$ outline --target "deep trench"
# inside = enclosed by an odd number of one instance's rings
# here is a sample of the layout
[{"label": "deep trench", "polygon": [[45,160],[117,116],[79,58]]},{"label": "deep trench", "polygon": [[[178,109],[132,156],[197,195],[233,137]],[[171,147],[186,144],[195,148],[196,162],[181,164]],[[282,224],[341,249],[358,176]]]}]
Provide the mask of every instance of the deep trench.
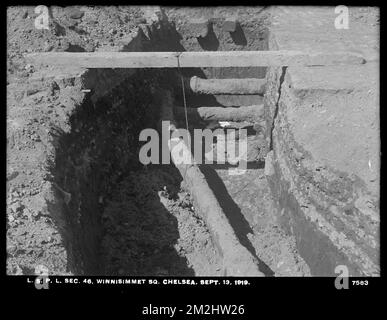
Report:
[{"label": "deep trench", "polygon": [[[180,174],[174,165],[142,165],[137,158],[143,142],[138,141],[140,131],[146,128],[159,128],[160,100],[158,93],[164,90],[171,90],[177,105],[184,105],[179,75],[189,78],[194,75],[203,78],[222,78],[265,77],[266,68],[191,68],[182,70],[172,69],[138,69],[121,82],[108,94],[94,102],[88,96],[71,117],[71,133],[63,135],[58,146],[54,180],[71,193],[72,199],[64,209],[67,222],[65,237],[70,269],[74,274],[101,275],[171,275],[178,276],[201,275],[222,275],[222,256],[214,243],[209,230],[200,214],[196,212],[189,194],[185,188]],[[190,94],[187,98],[188,105],[226,106],[257,104],[258,96],[218,96]],[[237,206],[227,193],[219,200],[232,225],[240,235],[239,240],[255,255],[246,237],[248,225]],[[174,28],[167,28],[166,35],[158,30],[150,43],[145,43],[143,51],[186,51],[179,43],[180,38]],[[215,194],[219,195],[218,185],[222,183],[215,170],[217,166],[201,168]],[[261,268],[267,275],[273,275],[272,270],[261,261]]]},{"label": "deep trench", "polygon": [[[196,251],[200,248],[210,261],[203,269],[219,269],[216,259],[216,253],[205,225],[194,211],[189,196],[181,186],[181,175],[173,165],[142,165],[138,159],[139,149],[144,142],[139,142],[138,138],[141,130],[148,128],[157,128],[159,119],[159,99],[156,90],[173,90],[173,87],[163,86],[175,78],[175,71],[139,70],[113,89],[110,95],[100,99],[94,104],[88,98],[71,118],[72,133],[62,136],[58,150],[55,177],[57,183],[72,193],[72,201],[65,207],[67,220],[66,236],[71,268],[76,273],[102,275],[193,275],[194,273],[187,258],[190,254],[190,250]],[[184,238],[191,230],[196,233],[189,242]],[[201,257],[192,257],[193,261]],[[178,223],[183,224],[179,229]]]}]

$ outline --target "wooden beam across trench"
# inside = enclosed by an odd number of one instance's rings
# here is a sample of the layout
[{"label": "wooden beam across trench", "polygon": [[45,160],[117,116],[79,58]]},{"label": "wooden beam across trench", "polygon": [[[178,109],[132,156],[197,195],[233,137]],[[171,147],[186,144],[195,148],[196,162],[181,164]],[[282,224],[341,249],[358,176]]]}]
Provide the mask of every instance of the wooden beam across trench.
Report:
[{"label": "wooden beam across trench", "polygon": [[26,55],[27,61],[34,65],[47,65],[90,68],[178,68],[178,57],[180,67],[184,68],[205,67],[245,67],[274,66],[278,67],[285,66],[313,66],[347,64],[362,64],[366,62],[364,58],[359,54],[351,52],[323,52],[307,53],[300,51],[294,51],[281,50],[277,51],[231,51],[177,52],[55,52],[33,53]]}]

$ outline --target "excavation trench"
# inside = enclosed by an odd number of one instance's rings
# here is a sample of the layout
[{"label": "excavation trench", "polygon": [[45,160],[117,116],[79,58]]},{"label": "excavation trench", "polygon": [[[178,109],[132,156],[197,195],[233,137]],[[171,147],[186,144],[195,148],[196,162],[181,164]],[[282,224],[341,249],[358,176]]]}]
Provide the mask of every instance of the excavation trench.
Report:
[{"label": "excavation trench", "polygon": [[[240,230],[234,230],[232,222],[229,230],[228,216],[222,217],[224,208],[230,214],[225,197],[218,192],[212,200],[217,208],[219,202],[220,220],[208,223],[215,213],[211,211],[204,213],[196,208],[204,199],[193,197],[182,176],[173,163],[143,165],[139,160],[139,151],[145,142],[139,141],[140,132],[144,129],[154,128],[160,132],[161,109],[165,93],[174,98],[169,105],[171,109],[180,102],[179,72],[175,71],[136,70],[112,87],[108,93],[94,100],[88,95],[70,118],[71,132],[61,136],[57,153],[55,171],[55,185],[59,191],[58,197],[62,191],[71,195],[71,199],[63,206],[66,219],[66,238],[70,268],[74,273],[110,275],[175,275],[179,276],[200,275],[226,275],[244,273],[238,266],[233,269],[231,260],[243,258],[242,250],[246,250],[247,260],[258,266],[259,262],[244,242],[240,243]],[[212,168],[199,168],[209,184],[209,191],[202,195],[213,192],[218,188],[212,176]],[[220,230],[213,230],[214,223],[224,219],[225,226]],[[95,73],[106,78],[110,72],[100,71]],[[163,143],[160,137],[159,146],[161,163]],[[197,127],[210,121],[191,124]],[[234,241],[230,235],[236,232]]]},{"label": "excavation trench", "polygon": [[71,133],[62,137],[58,151],[56,166],[56,185],[60,186],[72,195],[71,200],[65,207],[69,233],[67,236],[72,267],[75,273],[115,275],[222,275],[223,269],[222,257],[203,218],[196,211],[189,193],[184,187],[180,173],[172,164],[151,164],[146,166],[139,162],[139,148],[145,143],[139,141],[139,135],[142,129],[159,127],[160,111],[158,92],[173,90],[173,86],[161,88],[163,83],[170,83],[175,76],[175,71],[169,72],[149,70],[138,70],[112,89],[109,95],[102,97],[93,103],[90,99],[86,99],[71,119]]},{"label": "excavation trench", "polygon": [[[268,147],[264,135],[265,120],[262,106],[265,83],[266,68],[262,67],[244,68],[124,69],[91,69],[87,74],[87,82],[92,83],[93,89],[76,109],[70,120],[71,132],[61,136],[59,143],[54,171],[55,185],[71,194],[71,200],[63,204],[66,227],[63,232],[69,258],[69,269],[76,274],[123,275],[164,275],[181,276],[198,275],[213,276],[236,275],[307,275],[309,271],[296,249],[294,240],[282,232],[274,213],[275,208],[264,172],[264,161]],[[216,161],[212,164],[199,164],[186,175],[187,169],[177,168],[173,163],[143,165],[139,160],[139,150],[146,143],[138,140],[142,129],[153,128],[161,134],[160,120],[170,120],[179,128],[187,127],[183,111],[184,99],[189,109],[189,129],[222,129],[219,122],[226,113],[229,128],[247,130],[247,171],[243,174],[235,174],[235,165]],[[140,31],[140,45],[134,40],[127,50],[143,51],[176,51],[195,50],[188,43],[186,48],[181,45],[175,28],[168,24],[154,29],[145,43]],[[267,30],[258,24],[258,32],[262,37],[253,49],[268,50]],[[174,116],[163,118],[162,108],[167,94],[171,98],[167,104]],[[163,144],[159,140],[159,163],[161,162]],[[253,29],[247,37],[254,40],[257,30]],[[234,49],[233,45],[221,43],[225,50]],[[185,98],[181,85],[181,76],[185,85]],[[217,147],[214,143],[214,154]]]},{"label": "excavation trench", "polygon": [[[70,118],[71,132],[61,136],[57,153],[55,171],[55,185],[69,193],[72,199],[63,206],[67,225],[65,235],[69,257],[70,269],[77,274],[122,275],[169,275],[178,276],[201,275],[278,275],[305,274],[307,269],[300,258],[295,254],[293,241],[282,233],[273,214],[274,207],[264,173],[264,156],[259,154],[263,146],[260,128],[254,120],[246,116],[247,121],[229,121],[230,128],[245,128],[247,133],[247,171],[242,174],[232,174],[236,166],[228,163],[218,163],[216,157],[213,164],[199,164],[196,169],[176,168],[172,161],[168,164],[162,164],[163,143],[162,132],[160,128],[161,120],[168,120],[181,128],[185,128],[185,119],[180,115],[163,117],[163,107],[167,101],[167,107],[172,111],[183,104],[179,70],[159,70],[144,69],[129,72],[106,93],[96,99],[88,95]],[[139,140],[140,131],[152,128],[159,131],[159,164],[144,165],[139,160],[139,151],[146,142]],[[212,96],[206,95],[206,103],[209,97],[218,103],[216,110],[234,105],[241,106],[246,99],[260,104],[263,96],[230,95]],[[218,120],[189,118],[190,133],[195,128],[221,128]],[[187,90],[187,101],[193,106],[203,105],[197,95]],[[109,78],[111,71],[91,71],[102,78]],[[213,138],[214,155],[216,155],[216,138]],[[262,112],[254,113],[261,120]],[[236,112],[233,108],[231,120]],[[172,99],[166,101],[166,95]]]},{"label": "excavation trench", "polygon": [[[191,7],[148,9],[128,35],[119,33],[109,48],[98,45],[95,52],[38,52],[27,54],[26,79],[7,85],[10,116],[7,120],[7,187],[10,191],[7,198],[7,272],[11,274],[49,274],[157,276],[290,276],[333,275],[337,266],[347,266],[351,275],[379,275],[379,200],[378,191],[379,146],[377,73],[374,54],[350,52],[355,46],[342,46],[350,51],[332,52],[328,44],[343,41],[325,32],[323,25],[310,23],[321,19],[305,19],[303,9],[293,14],[281,8]],[[192,139],[195,129],[206,129],[213,134],[210,141],[198,137],[201,163],[180,165],[170,143],[182,138],[169,139],[169,134],[187,128]],[[156,144],[156,162],[146,165],[139,159],[140,151],[148,141],[138,139],[143,129],[154,129],[160,139]],[[229,154],[228,139],[213,132],[225,133],[236,129],[235,146],[239,153]],[[291,31],[314,29],[324,40],[310,45],[305,33]],[[63,37],[55,50],[86,51],[84,47],[67,43]],[[363,36],[346,42],[368,44],[368,30]],[[214,162],[207,163],[203,153],[213,150]],[[184,148],[195,155],[197,140]],[[167,138],[163,134],[161,120],[168,121]],[[240,168],[240,153],[245,153],[246,167]],[[172,161],[160,164],[165,153],[172,156]],[[319,9],[315,16],[329,17]],[[246,141],[246,152],[240,149]]]}]

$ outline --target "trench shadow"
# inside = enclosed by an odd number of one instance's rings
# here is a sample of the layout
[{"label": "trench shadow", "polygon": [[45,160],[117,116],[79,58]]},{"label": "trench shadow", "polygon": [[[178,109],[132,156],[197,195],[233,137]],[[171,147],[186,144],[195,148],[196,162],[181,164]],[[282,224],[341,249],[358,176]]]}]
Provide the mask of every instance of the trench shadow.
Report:
[{"label": "trench shadow", "polygon": [[[81,130],[77,133],[73,131],[77,125],[77,121],[82,118],[88,117],[90,122],[94,121],[96,115],[91,113],[92,105],[90,99],[85,99],[82,104],[74,113],[70,118],[71,132],[65,132],[59,127],[52,128],[52,133],[57,139],[55,146],[56,161],[49,164],[51,177],[49,178],[53,185],[54,197],[48,201],[48,206],[50,214],[62,237],[65,250],[67,254],[67,262],[66,269],[71,272],[77,275],[83,274],[88,275],[101,275],[100,262],[98,253],[99,249],[98,241],[100,233],[98,199],[97,192],[99,183],[96,182],[101,178],[99,168],[95,168],[86,180],[79,176],[76,162],[81,156],[80,150],[85,149],[85,144],[89,144],[93,138],[91,134],[86,135],[86,129]],[[84,140],[79,138],[84,135],[88,138]],[[96,214],[85,214],[85,211]],[[81,210],[82,214],[78,215]]]},{"label": "trench shadow", "polygon": [[[233,165],[228,163],[222,164],[224,163],[219,163],[215,161],[214,162],[213,164],[204,164],[215,170],[219,169],[220,170],[224,170],[232,168],[238,168],[238,165]],[[265,163],[264,161],[248,161],[247,164],[246,169],[264,169]]]},{"label": "trench shadow", "polygon": [[236,234],[240,242],[257,260],[259,269],[267,276],[273,276],[274,273],[267,264],[257,257],[255,250],[247,236],[250,233],[254,233],[248,222],[244,217],[240,209],[230,196],[223,182],[216,172],[213,167],[206,165],[199,165],[200,169],[204,175],[208,184],[218,201]]},{"label": "trench shadow", "polygon": [[[171,22],[171,24],[157,30],[153,30],[152,35],[150,39],[147,38],[141,30],[140,32],[143,51],[162,51],[183,52],[187,51],[183,45],[180,42],[183,38],[181,34],[176,30],[175,22]],[[176,84],[177,90],[174,90],[175,99],[182,107],[184,100],[181,85],[180,73],[185,78],[190,78],[194,76],[201,78],[206,79],[207,77],[201,68],[182,68],[179,70],[175,68],[175,75],[170,77],[170,83]],[[186,94],[186,101],[189,106],[201,105],[216,106],[222,106],[213,95],[207,95],[192,93],[187,87]],[[219,43],[213,30],[206,36],[201,45],[208,49],[204,50],[217,50]]]},{"label": "trench shadow", "polygon": [[130,244],[136,254],[136,258],[132,258],[124,262],[125,274],[140,276],[175,276],[179,277],[188,276],[195,276],[194,270],[188,266],[188,262],[186,258],[179,255],[174,247],[180,237],[177,219],[166,208],[160,199],[158,192],[167,189],[168,193],[167,197],[171,199],[177,198],[181,179],[179,178],[177,169],[169,165],[167,170],[163,164],[163,170],[158,171],[162,165],[151,165],[151,168],[142,170],[150,173],[149,178],[151,191],[148,192],[146,202],[139,212],[132,212],[131,222],[135,221],[136,225],[132,231],[137,235],[136,239]]},{"label": "trench shadow", "polygon": [[69,52],[85,52],[86,50],[82,47],[78,45],[70,44],[68,48],[64,51]]},{"label": "trench shadow", "polygon": [[213,25],[211,22],[208,26],[208,32],[206,36],[204,37],[197,37],[199,45],[205,50],[210,51],[216,51],[219,47],[220,44],[215,33],[213,29]]},{"label": "trench shadow", "polygon": [[247,45],[247,40],[244,33],[242,28],[240,24],[238,23],[234,32],[230,32],[230,35],[234,43],[238,45],[245,46]]},{"label": "trench shadow", "polygon": [[188,267],[188,262],[185,257],[179,256],[175,248],[173,247],[177,242],[180,236],[177,218],[170,213],[160,199],[158,192],[167,190],[165,195],[168,199],[177,200],[180,189],[181,183],[183,180],[177,168],[173,165],[160,165],[152,165],[150,169],[154,171],[158,170],[158,177],[153,185],[158,191],[154,192],[155,206],[154,211],[161,219],[164,225],[160,225],[160,234],[163,234],[162,238],[168,237],[169,241],[165,249],[160,251],[159,255],[153,255],[152,259],[156,268],[152,267],[148,275],[165,275],[156,273],[161,266],[164,266],[170,270],[169,276],[176,276],[180,277],[185,276],[195,276],[194,270],[190,267]]},{"label": "trench shadow", "polygon": [[[174,246],[179,238],[178,221],[160,202],[157,191],[162,189],[164,182],[158,182],[156,190],[150,191],[151,207],[156,218],[155,223],[150,218],[146,224],[142,215],[136,215],[136,211],[129,208],[126,212],[134,213],[134,220],[142,224],[143,230],[136,228],[136,223],[128,231],[124,224],[125,218],[120,216],[122,210],[117,210],[111,215],[118,223],[111,225],[113,232],[108,238],[108,251],[103,251],[101,246],[106,234],[102,216],[106,209],[105,205],[100,205],[99,195],[103,194],[110,201],[109,194],[120,192],[118,185],[125,177],[125,172],[116,174],[121,169],[114,153],[117,135],[126,133],[124,115],[117,118],[115,113],[107,113],[106,105],[110,98],[100,99],[95,105],[88,97],[71,116],[70,120],[72,131],[67,133],[59,129],[52,134],[58,137],[58,142],[55,147],[56,161],[50,164],[50,170],[52,174],[51,180],[72,195],[68,204],[62,191],[54,189],[56,196],[49,205],[49,211],[63,239],[67,254],[67,269],[75,274],[112,276],[117,274],[113,271],[106,268],[106,253],[113,258],[109,263],[117,263],[121,261],[123,266],[131,267],[133,272],[127,275],[141,274],[156,276],[170,275],[177,276],[193,276],[194,272],[188,265],[186,258],[179,256]],[[84,150],[92,144],[96,148],[95,154],[99,154],[90,165],[90,173],[83,176],[81,168]],[[148,260],[141,256],[133,259],[125,255],[126,240],[136,234],[138,238],[134,237],[133,246],[129,246],[129,250],[136,250],[140,253],[148,253]],[[138,162],[137,157],[127,163],[128,170],[137,171],[142,170],[142,165],[134,165]],[[162,239],[154,242],[148,238],[150,225],[159,229],[159,234],[152,234],[152,239]],[[170,182],[171,190],[179,188],[181,182],[177,179]],[[112,181],[111,185],[115,186],[110,193],[110,185],[107,181]],[[165,230],[158,228],[159,225],[165,226]],[[176,176],[177,168],[175,173],[169,175]],[[94,130],[90,131],[92,123]],[[144,190],[148,189],[145,184]],[[117,129],[116,133],[112,132]]]}]

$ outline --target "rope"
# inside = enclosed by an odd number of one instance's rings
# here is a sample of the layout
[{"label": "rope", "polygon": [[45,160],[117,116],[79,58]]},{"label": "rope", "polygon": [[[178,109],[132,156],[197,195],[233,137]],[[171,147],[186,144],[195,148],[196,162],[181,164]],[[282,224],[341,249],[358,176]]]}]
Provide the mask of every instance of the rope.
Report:
[{"label": "rope", "polygon": [[181,70],[179,57],[181,53],[180,52],[177,56],[178,69],[181,80],[182,89],[183,97],[184,106],[185,114],[185,118],[187,132],[189,129],[188,120],[187,111],[187,107],[186,98],[184,82],[183,76]]},{"label": "rope", "polygon": [[[189,137],[190,133],[189,132],[189,128],[187,110],[186,95],[185,91],[184,80],[181,70],[180,62],[179,58],[181,54],[181,52],[176,54],[177,59],[178,71],[181,79],[181,83],[182,89],[183,99],[185,114],[185,120],[187,132]],[[184,173],[183,180],[184,182],[185,180],[186,174],[189,166],[187,165]],[[190,151],[191,153],[191,142],[189,138],[189,145],[188,148]]]}]

